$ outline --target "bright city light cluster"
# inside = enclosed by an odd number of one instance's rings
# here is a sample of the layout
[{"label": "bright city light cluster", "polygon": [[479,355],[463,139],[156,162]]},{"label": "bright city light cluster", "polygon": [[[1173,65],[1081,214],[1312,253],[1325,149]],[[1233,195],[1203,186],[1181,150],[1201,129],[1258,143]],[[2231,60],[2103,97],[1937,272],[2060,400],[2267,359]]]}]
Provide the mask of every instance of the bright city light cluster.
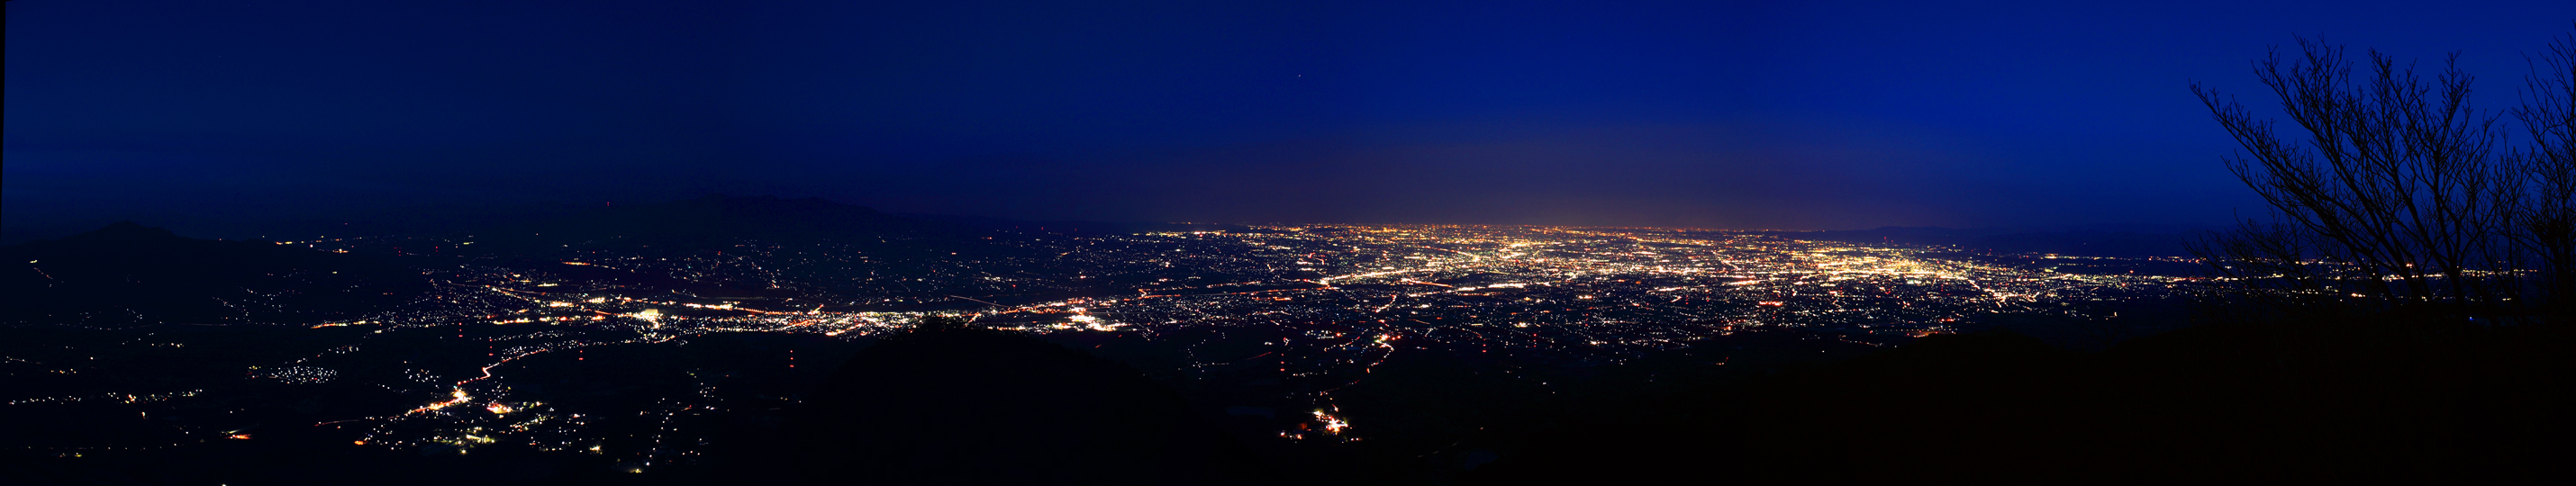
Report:
[{"label": "bright city light cluster", "polygon": [[[296,426],[338,430],[346,444],[458,455],[502,443],[567,454],[603,455],[636,472],[693,457],[740,416],[780,413],[798,402],[796,383],[812,384],[870,337],[903,329],[925,313],[954,313],[982,326],[1021,331],[1064,342],[1090,338],[1135,340],[1175,355],[1173,368],[1142,371],[1250,389],[1234,413],[1272,421],[1283,439],[1346,441],[1363,439],[1371,417],[1341,413],[1334,394],[1369,379],[1374,369],[1402,353],[1450,353],[1501,363],[1502,374],[1611,365],[1732,333],[1778,329],[1873,346],[1899,343],[2004,315],[2088,323],[2114,317],[2109,303],[2167,298],[2192,289],[2193,279],[2136,270],[2171,260],[1985,254],[1938,247],[1884,247],[1796,240],[1774,233],[1628,228],[1319,225],[1258,227],[1245,231],[1086,236],[1011,233],[952,251],[901,251],[861,245],[788,246],[747,241],[722,251],[678,252],[576,248],[553,260],[512,264],[475,261],[428,269],[439,290],[394,311],[278,330],[279,341],[248,344],[116,337],[98,345],[141,353],[193,351],[210,346],[296,347],[290,358],[249,364],[244,382],[190,385],[200,391],[145,396],[110,393],[7,401],[7,406],[127,406],[142,414],[196,414],[170,424],[202,437],[237,429],[235,416],[309,417]],[[174,402],[259,394],[252,382],[343,390],[362,399],[276,403],[220,410],[179,407]],[[458,245],[461,240],[344,239],[295,242],[327,250],[374,251],[368,245]],[[95,363],[10,356],[12,367],[80,372]],[[1561,385],[1529,377],[1541,389]]]}]

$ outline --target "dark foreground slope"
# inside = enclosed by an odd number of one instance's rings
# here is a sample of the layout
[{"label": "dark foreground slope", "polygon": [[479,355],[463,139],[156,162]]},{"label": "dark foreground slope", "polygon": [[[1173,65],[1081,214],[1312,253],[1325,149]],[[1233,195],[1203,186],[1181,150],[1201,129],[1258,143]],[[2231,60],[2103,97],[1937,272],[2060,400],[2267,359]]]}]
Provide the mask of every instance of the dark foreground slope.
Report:
[{"label": "dark foreground slope", "polygon": [[1253,484],[1261,476],[1247,455],[1221,433],[1199,421],[1178,395],[1125,365],[1023,335],[935,323],[905,335],[889,338],[855,356],[807,401],[787,426],[792,456],[810,484]]},{"label": "dark foreground slope", "polygon": [[1553,484],[1611,477],[1632,480],[1691,478],[1782,483],[2050,482],[2055,483],[2146,482],[2508,483],[2576,475],[2564,458],[2572,401],[2567,330],[2533,326],[2435,332],[2402,326],[2344,324],[2206,325],[2132,341],[2098,354],[2069,353],[2009,332],[1931,337],[1890,351],[1741,387],[1625,405],[1630,414],[1553,432],[1551,446],[1519,451],[1462,477],[1464,484]]},{"label": "dark foreground slope", "polygon": [[31,242],[0,249],[0,254],[16,268],[8,272],[0,318],[8,321],[110,325],[174,323],[300,322],[339,317],[394,306],[428,291],[430,284],[420,273],[395,262],[368,255],[333,253],[266,242],[191,239],[131,222],[120,222],[102,229],[57,240]]}]

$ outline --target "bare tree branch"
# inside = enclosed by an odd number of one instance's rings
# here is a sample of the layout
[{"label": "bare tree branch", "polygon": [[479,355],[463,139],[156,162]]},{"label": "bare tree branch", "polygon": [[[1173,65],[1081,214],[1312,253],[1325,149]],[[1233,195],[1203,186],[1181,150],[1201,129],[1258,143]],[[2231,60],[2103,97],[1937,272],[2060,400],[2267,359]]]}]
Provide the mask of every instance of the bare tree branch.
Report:
[{"label": "bare tree branch", "polygon": [[2571,265],[2576,259],[2576,217],[2569,214],[2576,178],[2576,62],[2576,36],[2570,36],[2535,61],[2522,106],[2510,111],[2528,130],[2531,146],[2497,149],[2508,138],[2498,115],[2472,107],[2474,77],[2457,68],[2458,53],[2450,54],[2428,81],[2414,67],[2376,50],[2365,53],[2359,76],[2342,48],[2302,37],[2295,57],[2276,50],[2254,63],[2254,74],[2279,99],[2279,108],[2304,134],[2290,135],[2217,89],[2197,84],[2191,88],[2244,151],[2225,160],[2227,167],[2275,209],[2276,223],[2248,222],[2193,247],[2244,300],[2282,309],[2405,313],[2467,323],[2502,318],[2523,322],[2565,322]]}]

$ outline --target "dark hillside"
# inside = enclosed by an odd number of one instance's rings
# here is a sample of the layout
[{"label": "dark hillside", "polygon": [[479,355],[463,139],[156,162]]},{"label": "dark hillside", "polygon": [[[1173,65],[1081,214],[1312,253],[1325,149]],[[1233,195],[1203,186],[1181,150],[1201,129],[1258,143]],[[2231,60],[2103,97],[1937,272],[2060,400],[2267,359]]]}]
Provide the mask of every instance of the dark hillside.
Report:
[{"label": "dark hillside", "polygon": [[1004,332],[935,323],[910,333],[889,338],[853,357],[806,402],[789,424],[791,456],[815,484],[1246,484],[1261,476],[1242,449],[1196,417],[1178,395],[1125,365],[1030,337]]},{"label": "dark hillside", "polygon": [[[2564,330],[2534,326],[2437,333],[2400,326],[2240,325],[2201,326],[2134,340],[2100,353],[2077,355],[2007,331],[1935,337],[1844,363],[1622,407],[1633,414],[1549,438],[1563,446],[1502,458],[1461,478],[1464,484],[1554,484],[1607,474],[1638,478],[1705,477],[1777,482],[1884,483],[1979,481],[2078,483],[2112,481],[2175,482],[2495,483],[2571,477],[2562,438],[2574,429],[2564,410],[2576,410]],[[1605,447],[1647,451],[1612,455],[1592,453]]]},{"label": "dark hillside", "polygon": [[192,239],[127,221],[59,240],[41,240],[0,249],[15,268],[6,278],[6,304],[0,311],[8,321],[108,325],[174,323],[308,322],[353,315],[397,305],[427,291],[431,285],[419,272],[377,256],[325,252],[267,242]]}]

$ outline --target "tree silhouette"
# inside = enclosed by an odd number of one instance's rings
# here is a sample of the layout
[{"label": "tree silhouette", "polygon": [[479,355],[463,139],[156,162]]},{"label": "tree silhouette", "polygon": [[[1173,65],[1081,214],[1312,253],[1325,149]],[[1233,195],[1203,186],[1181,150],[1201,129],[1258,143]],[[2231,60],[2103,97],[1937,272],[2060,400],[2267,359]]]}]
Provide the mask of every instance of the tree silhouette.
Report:
[{"label": "tree silhouette", "polygon": [[2458,69],[2454,52],[2430,82],[2387,54],[2369,50],[2359,77],[2341,47],[2301,38],[2298,55],[2287,59],[2277,50],[2255,64],[2254,73],[2280,99],[2280,108],[2303,133],[2286,132],[2215,89],[2195,83],[2192,89],[2245,151],[2228,159],[2229,169],[2275,209],[2275,222],[2250,221],[2192,246],[2240,299],[2292,313],[2403,315],[2459,324],[2491,322],[2563,322],[2576,252],[2576,215],[2570,197],[2576,194],[2576,107],[2569,104],[2576,96],[2576,35],[2556,41],[2535,63],[2521,107],[2511,111],[2528,131],[2527,145],[2499,148],[2509,138],[2497,115],[2471,107],[2472,76]]},{"label": "tree silhouette", "polygon": [[2512,112],[2522,122],[2532,145],[2508,156],[2536,177],[2528,210],[2522,213],[2513,236],[2522,247],[2531,249],[2546,272],[2540,282],[2540,290],[2555,297],[2553,311],[2562,318],[2571,314],[2570,293],[2576,293],[2576,34],[2553,41],[2549,52],[2531,61],[2534,70],[2526,77],[2525,103]]}]

